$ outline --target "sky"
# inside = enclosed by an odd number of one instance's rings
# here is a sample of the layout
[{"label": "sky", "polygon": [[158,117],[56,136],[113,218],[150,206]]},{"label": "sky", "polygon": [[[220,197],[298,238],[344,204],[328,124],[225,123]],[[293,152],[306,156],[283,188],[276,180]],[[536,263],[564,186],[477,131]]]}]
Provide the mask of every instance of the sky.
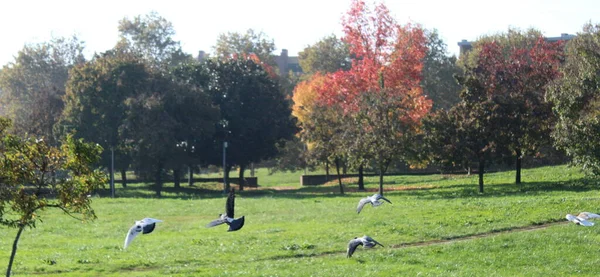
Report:
[{"label": "sky", "polygon": [[[88,58],[95,53],[100,53],[112,48],[118,40],[118,21],[126,17],[132,19],[139,14],[143,16],[153,11],[172,23],[176,33],[174,39],[180,42],[184,51],[195,56],[201,50],[211,53],[219,35],[231,32],[245,33],[250,28],[263,33],[275,43],[277,55],[286,48],[290,56],[296,56],[298,52],[331,34],[342,36],[341,18],[349,9],[351,0],[194,0],[190,1],[170,0],[119,0],[77,0],[4,0],[0,12],[0,32],[2,39],[0,46],[0,66],[12,62],[24,45],[50,41],[52,37],[70,37],[74,35],[85,42],[85,53]],[[559,36],[563,33],[575,34],[581,31],[585,23],[600,23],[600,0],[505,0],[501,1],[449,0],[386,0],[382,1],[400,24],[417,23],[428,29],[436,29],[446,44],[450,54],[458,55],[458,42],[464,39],[472,41],[484,35],[489,35],[507,31],[509,27],[524,30],[533,27],[549,37]]]}]

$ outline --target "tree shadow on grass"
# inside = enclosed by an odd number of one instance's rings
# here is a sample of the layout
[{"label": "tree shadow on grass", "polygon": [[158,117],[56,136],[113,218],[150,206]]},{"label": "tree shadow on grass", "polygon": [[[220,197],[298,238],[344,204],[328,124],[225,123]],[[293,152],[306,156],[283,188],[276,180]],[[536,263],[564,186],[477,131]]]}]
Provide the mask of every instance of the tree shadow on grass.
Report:
[{"label": "tree shadow on grass", "polygon": [[408,195],[430,200],[441,199],[472,198],[508,197],[515,196],[521,196],[525,195],[532,196],[538,195],[544,193],[557,191],[572,192],[586,192],[600,189],[600,181],[592,178],[582,178],[559,182],[523,182],[520,184],[510,183],[490,184],[484,186],[484,193],[479,193],[477,184],[458,184],[454,185],[437,187],[434,189],[428,190],[392,191],[391,194],[396,195]]},{"label": "tree shadow on grass", "polygon": [[[519,185],[512,183],[501,183],[485,184],[483,193],[479,193],[477,184],[472,183],[470,179],[465,179],[465,183],[447,185],[437,184],[437,180],[428,179],[418,185],[398,184],[384,184],[384,190],[387,195],[416,197],[424,199],[441,199],[502,197],[529,195],[535,195],[551,191],[582,192],[600,189],[600,181],[592,178],[584,177],[560,182],[524,182]],[[317,186],[291,187],[280,188],[272,187],[248,188],[239,192],[239,186],[232,184],[231,187],[236,189],[236,194],[245,197],[264,197],[298,199],[325,198],[356,198],[358,194],[370,195],[378,191],[378,185],[370,183],[366,184],[366,190],[362,191],[358,190],[358,185],[351,182],[344,182],[345,195],[340,194],[338,184],[332,184]],[[167,184],[162,188],[161,199],[205,199],[222,198],[226,196],[221,188],[221,184],[198,185],[191,187],[186,185],[176,188],[171,184]],[[126,188],[116,187],[116,198],[157,198],[153,183],[140,183],[138,184],[131,184]],[[94,194],[103,197],[110,197],[110,188],[98,189]]]}]

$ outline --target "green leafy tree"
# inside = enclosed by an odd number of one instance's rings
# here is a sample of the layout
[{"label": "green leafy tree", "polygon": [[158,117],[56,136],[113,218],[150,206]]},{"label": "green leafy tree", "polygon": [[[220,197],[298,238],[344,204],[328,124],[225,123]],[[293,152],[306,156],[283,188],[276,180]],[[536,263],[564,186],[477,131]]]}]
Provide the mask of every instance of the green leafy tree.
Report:
[{"label": "green leafy tree", "polygon": [[416,141],[417,136],[420,132],[420,117],[414,112],[423,104],[418,102],[418,98],[412,95],[400,96],[391,89],[383,89],[361,94],[356,98],[359,102],[357,111],[348,116],[353,118],[353,126],[362,126],[358,132],[355,128],[347,128],[355,134],[360,132],[360,134],[344,140],[346,144],[351,144],[345,149],[363,149],[365,153],[364,157],[371,157],[379,174],[379,193],[383,194],[383,177],[389,166],[394,160],[412,161],[420,148]]},{"label": "green leafy tree", "polygon": [[[231,32],[220,34],[214,47],[215,54],[217,58],[224,58],[241,57],[253,54],[257,56],[259,60],[267,64],[272,67],[276,66],[273,54],[276,48],[273,39],[270,39],[264,32],[257,32],[252,29],[248,29],[245,33]],[[282,73],[283,76],[286,73]]]},{"label": "green leafy tree", "polygon": [[[501,151],[494,142],[495,135],[493,125],[488,121],[489,117],[480,115],[490,115],[491,104],[488,102],[473,104],[466,101],[462,101],[448,110],[439,110],[426,118],[423,122],[422,142],[426,149],[420,154],[425,156],[424,161],[430,162],[443,168],[452,170],[458,168],[467,169],[470,174],[472,163],[477,164],[479,192],[484,193],[484,176],[486,165],[492,161],[493,157],[498,156],[496,152]],[[466,88],[461,95],[471,98],[478,97],[482,89],[477,81],[472,79],[468,80],[461,79],[461,82]]]},{"label": "green leafy tree", "polygon": [[148,89],[143,93],[131,98],[127,99],[127,115],[121,130],[132,150],[136,172],[144,178],[153,177],[155,181],[156,194],[160,197],[164,178],[168,170],[180,168],[186,161],[182,158],[180,145],[182,141],[191,141],[195,138],[200,139],[204,136],[211,137],[217,112],[211,104],[210,98],[200,88],[177,79],[171,74],[153,73],[147,81]]},{"label": "green leafy tree", "polygon": [[67,86],[67,91],[64,97],[65,103],[65,108],[60,120],[58,129],[64,131],[74,130],[77,137],[83,138],[87,141],[92,141],[100,144],[106,150],[103,154],[103,165],[111,170],[111,152],[114,153],[115,167],[121,171],[122,183],[124,188],[126,184],[126,172],[131,162],[131,154],[126,143],[126,139],[120,131],[125,119],[127,111],[126,100],[140,94],[145,93],[148,89],[147,82],[150,77],[146,66],[137,56],[116,51],[108,51],[95,57],[90,61],[81,66],[71,69]]},{"label": "green leafy tree", "polygon": [[423,61],[423,72],[422,85],[424,93],[433,101],[432,110],[444,109],[448,110],[460,101],[459,94],[461,88],[454,76],[461,73],[461,69],[457,64],[457,60],[455,56],[449,56],[447,46],[440,37],[436,29],[431,30],[425,30],[425,34],[427,38],[427,52]]},{"label": "green leafy tree", "polygon": [[563,150],[572,158],[572,162],[581,167],[588,173],[596,176],[600,176],[600,141],[598,137],[600,130],[600,92],[598,88],[600,84],[600,39],[600,25],[586,24],[580,34],[566,45],[566,60],[560,71],[562,76],[556,80],[549,92],[549,99],[554,103],[554,111],[558,117],[552,136],[557,147]]},{"label": "green leafy tree", "polygon": [[210,155],[206,153],[212,150],[212,143],[209,143],[215,132],[215,126],[219,119],[219,107],[211,102],[211,98],[208,92],[208,70],[205,65],[192,62],[181,64],[171,71],[172,81],[182,89],[171,95],[167,108],[177,121],[176,131],[175,135],[177,140],[181,142],[178,145],[179,153],[172,163],[176,185],[178,186],[179,168],[186,166],[188,170],[188,185],[192,185],[193,179],[193,168],[195,164],[199,164],[204,165],[208,163]]},{"label": "green leafy tree", "polygon": [[310,75],[314,74],[318,72],[325,73],[332,73],[341,70],[349,70],[351,66],[350,52],[348,44],[343,41],[332,34],[323,38],[314,44],[306,47],[303,51],[299,52],[298,57],[301,68],[304,73]]},{"label": "green leafy tree", "polygon": [[18,229],[13,245],[6,276],[10,276],[19,240],[23,231],[26,227],[35,228],[37,222],[41,220],[42,216],[41,212],[50,208],[57,208],[69,215],[82,214],[83,220],[96,218],[89,195],[92,191],[105,183],[106,179],[102,172],[94,168],[102,150],[101,146],[75,139],[68,135],[60,148],[48,145],[43,139],[28,138],[24,139],[16,136],[7,134],[6,130],[10,125],[10,121],[2,118],[0,122],[0,132],[2,139],[0,146],[0,176],[1,180],[0,191],[0,225]]},{"label": "green leafy tree", "polygon": [[48,42],[25,46],[17,55],[14,61],[4,66],[0,73],[0,102],[4,107],[4,115],[13,120],[12,132],[21,135],[28,134],[43,137],[52,144],[57,143],[53,132],[53,128],[63,109],[63,102],[61,98],[65,93],[65,88],[69,69],[85,61],[82,53],[83,49],[83,42],[79,41],[76,36],[69,39],[61,38],[55,38]]},{"label": "green leafy tree", "polygon": [[[220,145],[215,145],[217,153],[221,151],[220,144],[224,141],[228,142],[227,155],[227,164],[224,170],[227,177],[232,166],[236,165],[240,167],[241,190],[243,187],[244,170],[251,163],[273,158],[277,153],[277,144],[286,139],[290,139],[296,130],[291,117],[291,105],[282,92],[273,74],[269,74],[268,65],[261,64],[255,56],[251,56],[208,61],[207,65],[210,73],[209,88],[213,103],[220,108],[221,118],[215,139]],[[215,159],[212,164],[220,164],[220,159]],[[228,183],[225,190],[229,190]]]},{"label": "green leafy tree", "polygon": [[142,55],[147,62],[154,68],[167,68],[192,59],[191,55],[184,53],[179,42],[174,40],[175,31],[171,22],[162,17],[157,12],[152,12],[142,17],[138,15],[132,19],[124,18],[119,21],[118,29],[120,34],[120,41],[115,48],[130,49],[135,53]]}]

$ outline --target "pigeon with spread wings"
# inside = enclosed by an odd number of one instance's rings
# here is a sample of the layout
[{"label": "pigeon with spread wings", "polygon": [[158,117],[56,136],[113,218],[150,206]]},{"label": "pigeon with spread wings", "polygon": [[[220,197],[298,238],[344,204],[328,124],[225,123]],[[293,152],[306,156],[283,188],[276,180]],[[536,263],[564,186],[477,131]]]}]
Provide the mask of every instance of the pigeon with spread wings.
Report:
[{"label": "pigeon with spread wings", "polygon": [[588,212],[581,212],[576,216],[569,214],[566,215],[566,219],[576,224],[584,226],[589,227],[594,225],[594,222],[589,221],[589,219],[600,218],[600,215],[594,213]]},{"label": "pigeon with spread wings", "polygon": [[380,194],[378,194],[378,193],[371,196],[363,198],[359,201],[359,203],[357,207],[357,213],[360,213],[363,208],[366,204],[370,204],[374,207],[376,207],[384,203],[379,200],[383,200],[391,204],[393,203],[387,199]]},{"label": "pigeon with spread wings", "polygon": [[142,233],[143,234],[148,234],[152,232],[155,228],[157,222],[162,222],[162,220],[160,220],[152,218],[145,218],[143,219],[135,222],[135,223],[129,230],[125,240],[123,249],[126,249],[128,246],[138,234]]},{"label": "pigeon with spread wings", "polygon": [[372,248],[376,246],[377,245],[384,247],[384,246],[372,238],[368,236],[364,235],[363,237],[355,237],[354,239],[350,240],[348,245],[347,252],[347,257],[349,258],[352,256],[356,249],[359,245],[363,245],[363,248]]},{"label": "pigeon with spread wings", "polygon": [[245,217],[243,216],[239,218],[235,219],[234,216],[235,194],[233,188],[231,188],[226,203],[226,214],[220,214],[219,218],[210,222],[206,227],[213,227],[224,223],[230,226],[229,227],[228,231],[236,231],[240,229],[244,226],[245,221]]}]

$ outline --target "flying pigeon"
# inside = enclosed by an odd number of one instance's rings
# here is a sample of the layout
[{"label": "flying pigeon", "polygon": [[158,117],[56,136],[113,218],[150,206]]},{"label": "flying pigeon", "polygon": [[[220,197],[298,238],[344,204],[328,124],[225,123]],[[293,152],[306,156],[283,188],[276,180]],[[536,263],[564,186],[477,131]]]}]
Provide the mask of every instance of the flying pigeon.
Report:
[{"label": "flying pigeon", "polygon": [[355,237],[354,239],[350,240],[348,245],[347,252],[347,257],[349,258],[351,257],[358,246],[359,245],[363,245],[363,248],[372,248],[376,246],[377,245],[384,247],[384,246],[370,237],[365,235],[365,236],[358,238],[360,237]]},{"label": "flying pigeon", "polygon": [[228,231],[236,231],[242,228],[245,220],[244,216],[236,219],[234,217],[234,209],[235,195],[234,190],[235,189],[231,188],[226,203],[226,214],[220,214],[219,218],[210,222],[206,227],[212,227],[226,223],[229,227]]},{"label": "flying pigeon", "polygon": [[359,201],[359,203],[357,207],[357,213],[360,213],[362,209],[365,205],[369,203],[374,207],[376,207],[384,203],[379,200],[383,200],[391,204],[393,203],[387,199],[380,194],[378,194],[378,193],[371,196],[363,198]]},{"label": "flying pigeon", "polygon": [[152,218],[145,218],[143,219],[135,222],[135,224],[130,228],[126,237],[123,249],[126,249],[128,246],[136,236],[140,233],[144,234],[148,234],[152,232],[155,228],[156,223],[158,222],[162,222],[162,220],[160,220]]},{"label": "flying pigeon", "polygon": [[568,214],[566,215],[566,219],[576,224],[584,226],[589,227],[594,225],[595,224],[587,219],[600,218],[600,215],[594,213],[586,212],[582,212],[575,216]]}]

